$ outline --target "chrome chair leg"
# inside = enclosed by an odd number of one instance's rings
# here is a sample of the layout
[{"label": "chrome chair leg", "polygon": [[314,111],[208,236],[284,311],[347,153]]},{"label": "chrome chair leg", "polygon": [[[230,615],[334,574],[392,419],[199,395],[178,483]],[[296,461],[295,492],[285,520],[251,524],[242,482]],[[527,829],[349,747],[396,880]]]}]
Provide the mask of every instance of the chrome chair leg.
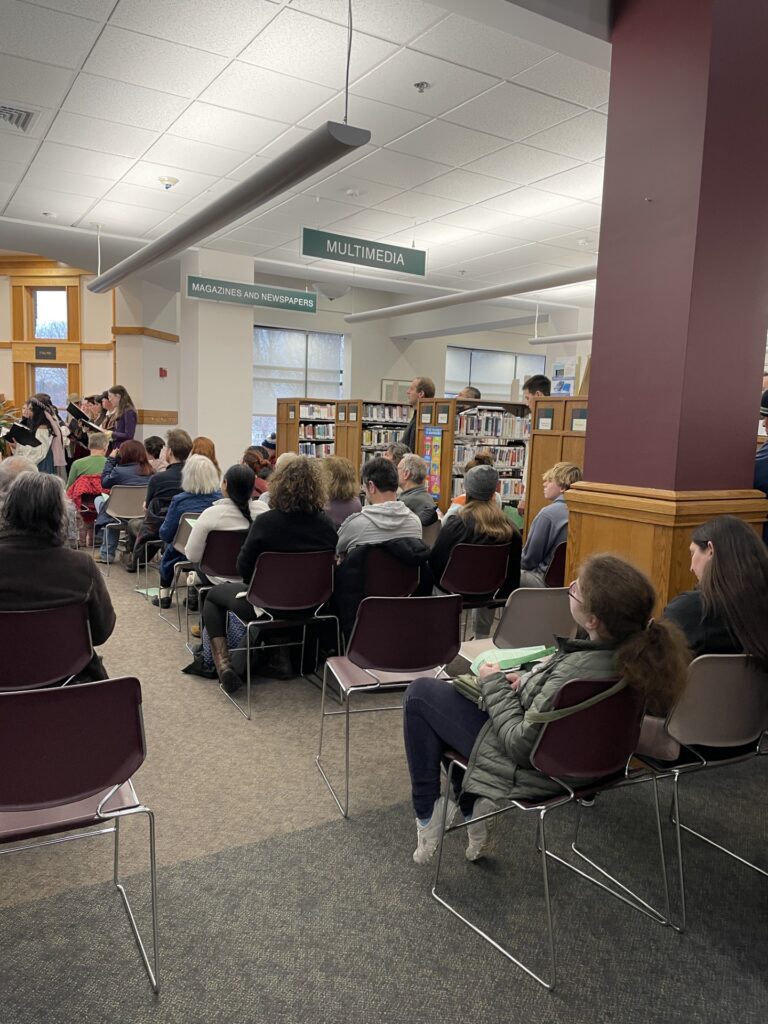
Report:
[{"label": "chrome chair leg", "polygon": [[159,961],[157,907],[157,873],[155,841],[155,821],[153,812],[149,808],[143,807],[128,814],[141,813],[146,814],[148,819],[150,864],[150,886],[153,944],[152,966],[141,937],[124,885],[120,882],[119,867],[120,816],[116,817],[115,822],[114,872],[113,881],[120,895],[146,972],[155,993],[159,993]]}]

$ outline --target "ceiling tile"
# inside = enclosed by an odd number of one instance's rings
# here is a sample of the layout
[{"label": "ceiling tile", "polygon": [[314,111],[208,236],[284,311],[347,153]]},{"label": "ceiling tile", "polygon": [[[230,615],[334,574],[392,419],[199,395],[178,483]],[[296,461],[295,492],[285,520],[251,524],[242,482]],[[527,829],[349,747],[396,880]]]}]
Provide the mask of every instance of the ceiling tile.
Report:
[{"label": "ceiling tile", "polygon": [[[371,130],[372,144],[382,146],[418,127],[430,119],[430,115],[421,114],[364,97],[352,95],[349,104],[349,123]],[[328,121],[342,121],[344,112],[344,96],[339,94],[320,107],[300,122],[303,127],[314,128]]]},{"label": "ceiling tile", "polygon": [[603,179],[603,169],[593,164],[583,164],[571,169],[538,181],[536,186],[543,190],[548,191],[573,198],[586,200],[602,193]]},{"label": "ceiling tile", "polygon": [[[506,218],[507,223],[501,222],[498,226],[489,229],[492,233],[503,234],[510,232],[516,237],[528,241],[540,241],[562,233],[561,227],[545,219],[518,217],[510,217]],[[555,215],[558,211],[551,211],[546,214],[548,218]],[[496,211],[498,216],[503,216]]]},{"label": "ceiling tile", "polygon": [[441,223],[453,224],[478,232],[486,232],[508,236],[519,239],[523,239],[527,236],[517,234],[515,229],[520,218],[515,218],[481,206],[470,206],[452,213],[445,214],[439,217]]},{"label": "ceiling tile", "polygon": [[[475,96],[494,85],[498,79],[462,68],[442,60],[407,49],[399,52],[379,67],[351,86],[350,91],[354,94],[380,100],[383,96],[391,104],[409,109],[421,114],[436,116]],[[413,83],[427,81],[430,86],[420,93]]]},{"label": "ceiling tile", "polygon": [[72,79],[72,71],[35,61],[4,55],[0,61],[0,96],[4,102],[27,103],[34,106],[57,107],[63,98]]},{"label": "ceiling tile", "polygon": [[2,30],[0,37],[0,47],[3,53],[73,69],[79,67],[93,45],[102,27],[98,23],[15,0],[0,0],[0,23]]},{"label": "ceiling tile", "polygon": [[[349,174],[342,172],[333,175],[323,182],[311,188],[312,194],[366,208],[380,204],[394,196],[398,195],[398,188],[393,186],[387,186],[354,176],[351,170]],[[396,213],[401,212],[397,210],[391,210]],[[407,196],[409,193],[399,193]]]},{"label": "ceiling tile", "polygon": [[556,53],[515,77],[517,83],[587,107],[596,107],[608,101],[610,75],[608,71],[584,63],[561,54]]},{"label": "ceiling tile", "polygon": [[[442,8],[416,0],[386,0],[385,5],[379,0],[354,0],[354,29],[401,44],[405,43],[434,23],[445,17],[445,12]],[[348,0],[293,0],[292,8],[330,20],[346,26],[348,15]]]},{"label": "ceiling tile", "polygon": [[103,22],[110,16],[110,5],[102,0],[34,0],[37,5],[80,17]]},{"label": "ceiling tile", "polygon": [[463,202],[467,204],[480,202],[493,196],[497,196],[509,190],[509,184],[497,178],[492,178],[479,174],[474,174],[462,169],[456,169],[423,184],[417,184],[417,191]]},{"label": "ceiling tile", "polygon": [[311,132],[307,129],[300,128],[296,126],[289,127],[281,125],[279,136],[262,148],[261,154],[269,160],[282,155],[307,137]]},{"label": "ceiling tile", "polygon": [[0,136],[0,150],[3,160],[24,165],[28,164],[32,158],[39,143],[36,139],[32,139],[9,132]]},{"label": "ceiling tile", "polygon": [[412,226],[412,221],[406,218],[376,210],[367,210],[359,212],[331,224],[331,230],[336,233],[356,236],[359,232],[362,237],[372,237],[378,238]]},{"label": "ceiling tile", "polygon": [[[54,192],[49,190],[22,186],[18,190],[4,212],[4,216],[26,220],[63,225],[70,225],[83,216],[94,200],[90,198]],[[43,216],[43,210],[57,214],[56,218],[47,218]]]},{"label": "ceiling tile", "polygon": [[563,121],[580,113],[581,107],[508,83],[503,83],[495,89],[471,100],[445,115],[446,120],[492,133],[516,141]]},{"label": "ceiling tile", "polygon": [[232,57],[277,13],[278,8],[266,0],[219,0],[214,4],[202,3],[198,0],[163,0],[162,4],[154,0],[121,0],[110,20],[111,24],[141,32],[148,32],[153,36]]},{"label": "ceiling tile", "polygon": [[574,166],[579,162],[574,159],[531,147],[523,144],[514,144],[466,165],[465,169],[497,177],[519,184],[530,184],[541,178],[561,172]]},{"label": "ceiling tile", "polygon": [[411,48],[507,79],[549,56],[552,51],[493,28],[457,15],[453,15],[427,32],[412,44]]},{"label": "ceiling tile", "polygon": [[270,230],[287,231],[289,239],[299,234],[301,227],[324,227],[342,218],[358,212],[355,207],[345,203],[321,199],[308,195],[297,195],[289,198],[283,203],[257,218],[259,225]]},{"label": "ceiling tile", "polygon": [[[179,212],[186,218],[208,206],[214,199],[235,187],[235,183],[225,179],[220,179],[209,186],[202,191],[195,197],[191,198],[184,196],[184,203]],[[179,186],[174,186],[174,192]]]},{"label": "ceiling tile", "polygon": [[[562,272],[563,268],[552,264],[533,263],[524,266],[504,268],[496,272],[483,275],[481,279],[489,285],[519,282],[529,279]],[[542,301],[550,301],[548,290],[543,295]],[[471,263],[467,263],[468,276],[472,276]]]},{"label": "ceiling tile", "polygon": [[433,222],[425,222],[386,236],[387,242],[403,247],[412,247],[420,249],[426,249],[437,244],[446,244],[469,236],[471,232],[461,228]]},{"label": "ceiling tile", "polygon": [[13,186],[20,180],[24,173],[26,165],[12,161],[0,159],[0,183]]},{"label": "ceiling tile", "polygon": [[1,176],[0,179],[0,213],[2,213],[2,208],[8,201],[14,189],[14,184],[4,182]]},{"label": "ceiling tile", "polygon": [[566,227],[583,228],[595,228],[599,227],[601,216],[601,205],[590,203],[578,203],[555,211],[551,211],[546,214],[546,219],[554,225],[561,225]]},{"label": "ceiling tile", "polygon": [[488,134],[436,120],[414,130],[391,144],[389,149],[439,161],[452,166],[460,166],[503,147],[503,140]]},{"label": "ceiling tile", "polygon": [[[240,55],[240,60],[277,71],[283,71],[288,67],[297,78],[340,89],[344,84],[347,41],[347,28],[313,17],[292,9],[283,9],[279,14]],[[395,52],[395,45],[355,30],[352,43],[350,79],[355,79]]]},{"label": "ceiling tile", "polygon": [[432,266],[447,266],[471,258],[498,252],[511,248],[510,239],[486,234],[475,234],[459,241],[433,247],[430,251],[430,262]]},{"label": "ceiling tile", "polygon": [[151,188],[157,187],[160,176],[178,177],[179,183],[173,186],[173,191],[189,198],[197,195],[206,189],[214,186],[217,182],[217,176],[192,171],[164,163],[156,163],[148,161],[140,161],[131,168],[122,179],[126,182]]},{"label": "ceiling tile", "polygon": [[[45,137],[52,121],[54,116],[54,111],[50,109],[34,107],[30,104],[24,104],[25,107],[32,110],[35,114],[34,119],[24,134],[26,138],[31,139],[39,140]],[[18,132],[3,122],[0,122],[0,141],[4,143],[9,136],[18,137]]]},{"label": "ceiling tile", "polygon": [[183,98],[109,79],[88,75],[81,73],[77,78],[63,105],[63,109],[85,115],[156,131],[164,131],[187,104]]},{"label": "ceiling tile", "polygon": [[124,182],[120,182],[111,189],[104,198],[108,201],[123,203],[160,211],[167,215],[178,210],[189,199],[172,189],[166,191],[158,182],[155,188],[150,188]]},{"label": "ceiling tile", "polygon": [[210,144],[255,153],[285,131],[287,125],[238,111],[228,110],[218,106],[195,101],[173,124],[169,130],[172,135]]},{"label": "ceiling tile", "polygon": [[594,263],[596,259],[596,253],[586,248],[557,246],[546,243],[536,243],[535,259],[565,267],[580,267],[589,265]]},{"label": "ceiling tile", "polygon": [[159,211],[143,209],[136,206],[103,200],[96,204],[87,216],[87,222],[100,224],[102,229],[109,232],[137,237],[164,219],[165,215]]},{"label": "ceiling tile", "polygon": [[149,36],[112,27],[108,24],[85,63],[84,71],[140,86],[186,97],[197,96],[226,65],[226,58]]},{"label": "ceiling tile", "polygon": [[607,124],[607,116],[595,111],[589,111],[530,137],[526,141],[532,146],[587,161],[595,160],[604,156]]},{"label": "ceiling tile", "polygon": [[484,204],[492,209],[496,209],[502,212],[526,218],[544,217],[549,211],[564,207],[570,204],[567,198],[550,193],[544,192],[532,187],[523,187],[490,199]]},{"label": "ceiling tile", "polygon": [[[412,192],[403,192],[376,205],[378,209],[409,217],[425,220],[435,218],[440,218],[460,208],[460,204],[454,200]],[[462,226],[457,223],[455,226]]]},{"label": "ceiling tile", "polygon": [[157,163],[162,163],[218,176],[224,175],[247,159],[248,153],[218,147],[195,141],[164,135],[148,151],[145,155],[146,160]]},{"label": "ceiling tile", "polygon": [[33,164],[35,167],[105,178],[115,180],[121,177],[132,165],[132,159],[112,154],[97,153],[71,146],[50,142],[43,142]]},{"label": "ceiling tile", "polygon": [[[319,262],[313,257],[306,257],[301,254],[301,241],[298,239],[288,246],[280,247],[259,253],[259,258],[267,259],[273,261],[290,264],[301,264],[308,265]],[[255,272],[258,274],[258,264]]]},{"label": "ceiling tile", "polygon": [[[288,123],[294,123],[334,96],[334,90],[266,69],[235,61],[221,73],[214,83],[203,92],[200,99],[207,102]],[[293,70],[293,65],[289,58],[284,66]]]},{"label": "ceiling tile", "polygon": [[599,240],[597,231],[589,231],[581,230],[551,237],[547,241],[549,245],[570,249],[579,252],[595,255],[597,250]]},{"label": "ceiling tile", "polygon": [[200,243],[202,247],[224,252],[253,257],[267,251],[267,247],[264,247],[255,243],[251,243],[232,241],[225,239],[218,239],[214,242],[206,242]]},{"label": "ceiling tile", "polygon": [[71,173],[63,171],[53,166],[38,166],[36,160],[25,176],[23,185],[37,188],[94,198],[101,197],[115,183],[113,178],[107,179],[79,173]]},{"label": "ceiling tile", "polygon": [[263,218],[259,218],[244,227],[216,238],[217,243],[223,241],[246,242],[264,250],[284,245],[296,238],[298,232],[285,230],[281,231],[268,229],[263,222]]},{"label": "ceiling tile", "polygon": [[80,115],[65,111],[60,111],[46,137],[47,141],[63,143],[64,144],[75,141],[80,148],[113,154],[136,159],[158,138],[158,133],[135,127],[131,127]]},{"label": "ceiling tile", "polygon": [[446,170],[445,165],[403,154],[399,154],[382,149],[366,157],[354,165],[354,173],[364,179],[369,178],[384,184],[397,185],[404,189],[413,187],[439,175]]}]

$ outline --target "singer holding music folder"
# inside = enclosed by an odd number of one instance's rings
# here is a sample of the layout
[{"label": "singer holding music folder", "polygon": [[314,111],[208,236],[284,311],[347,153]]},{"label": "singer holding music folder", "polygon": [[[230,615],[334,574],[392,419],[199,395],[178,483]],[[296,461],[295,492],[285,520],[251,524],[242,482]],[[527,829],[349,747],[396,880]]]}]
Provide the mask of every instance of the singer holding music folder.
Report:
[{"label": "singer holding music folder", "polygon": [[[55,473],[53,453],[52,449],[53,437],[52,429],[48,421],[43,403],[34,397],[27,400],[22,407],[22,424],[12,426],[8,436],[14,444],[14,454],[24,457],[37,466],[39,472],[48,473]],[[24,435],[19,431],[24,430]]]}]

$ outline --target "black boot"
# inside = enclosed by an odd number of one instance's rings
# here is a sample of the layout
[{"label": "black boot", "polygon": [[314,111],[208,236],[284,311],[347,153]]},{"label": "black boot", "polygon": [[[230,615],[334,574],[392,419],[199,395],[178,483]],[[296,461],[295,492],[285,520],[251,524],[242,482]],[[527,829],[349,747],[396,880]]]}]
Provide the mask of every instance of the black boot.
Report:
[{"label": "black boot", "polygon": [[225,637],[212,637],[210,641],[215,666],[222,688],[229,694],[236,692],[244,685],[242,680],[232,667],[229,651]]}]

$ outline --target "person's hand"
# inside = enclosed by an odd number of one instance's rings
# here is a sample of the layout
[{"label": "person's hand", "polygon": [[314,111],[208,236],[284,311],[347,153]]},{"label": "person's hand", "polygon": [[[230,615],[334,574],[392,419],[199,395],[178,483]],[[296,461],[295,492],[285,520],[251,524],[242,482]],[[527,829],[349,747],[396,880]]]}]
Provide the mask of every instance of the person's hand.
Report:
[{"label": "person's hand", "polygon": [[479,673],[478,672],[480,678],[484,678],[493,674],[499,673],[501,670],[497,662],[488,662],[480,666]]},{"label": "person's hand", "polygon": [[518,690],[521,682],[521,677],[516,673],[507,673],[506,677],[509,683],[511,689]]}]

